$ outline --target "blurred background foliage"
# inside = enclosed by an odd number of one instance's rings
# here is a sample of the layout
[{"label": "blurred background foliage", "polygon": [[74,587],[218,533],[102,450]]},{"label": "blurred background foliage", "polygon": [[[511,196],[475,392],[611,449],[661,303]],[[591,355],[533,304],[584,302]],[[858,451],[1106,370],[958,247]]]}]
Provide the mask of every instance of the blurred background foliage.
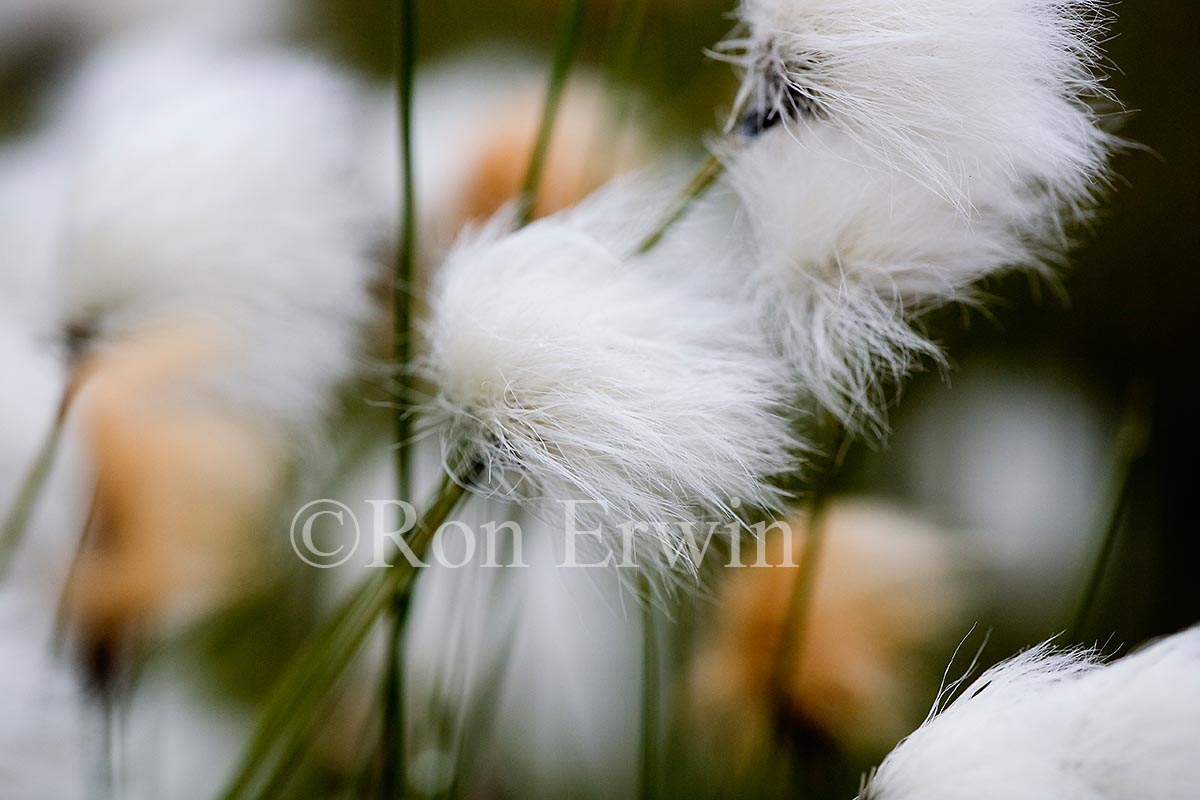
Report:
[{"label": "blurred background foliage", "polygon": [[[1200,61],[1193,53],[1200,34],[1200,6],[1180,0],[1130,0],[1117,6],[1118,20],[1108,50],[1114,66],[1110,83],[1129,111],[1113,117],[1133,145],[1116,160],[1117,188],[1068,266],[1054,282],[1015,276],[990,283],[986,310],[956,308],[939,313],[927,323],[949,352],[951,369],[918,375],[900,394],[892,417],[894,434],[886,446],[856,446],[842,474],[838,490],[886,497],[990,550],[998,567],[981,581],[988,595],[976,619],[992,635],[983,661],[992,661],[1066,628],[1116,494],[1113,475],[1121,420],[1135,416],[1149,427],[1146,451],[1130,467],[1130,495],[1116,551],[1083,634],[1117,645],[1179,630],[1200,620],[1200,534],[1197,530],[1195,380],[1200,274],[1200,167],[1196,137],[1200,117],[1193,87],[1200,85]],[[581,63],[631,83],[642,98],[636,110],[645,125],[661,132],[673,149],[693,151],[719,127],[735,87],[732,71],[703,52],[730,30],[729,0],[650,0],[642,36],[627,70],[616,63],[622,27],[638,0],[598,0],[589,4]],[[424,0],[420,4],[420,53],[423,67],[480,47],[504,46],[549,57],[565,4],[539,0]],[[305,632],[294,607],[252,601],[230,612],[220,625],[204,626],[188,645],[232,670],[216,675],[224,693],[256,695],[270,683],[273,661]],[[298,38],[384,82],[393,73],[394,39],[390,4],[366,0],[320,0]],[[0,62],[0,135],[20,132],[35,120],[43,86],[68,64],[69,43],[58,42]],[[827,759],[832,744],[798,729],[796,768],[806,786],[829,785],[809,796],[845,797],[871,759]],[[676,789],[688,796],[721,795],[713,784]],[[682,630],[697,622],[684,616],[672,623]],[[325,792],[318,773],[309,793]],[[245,631],[262,632],[248,644]]]}]

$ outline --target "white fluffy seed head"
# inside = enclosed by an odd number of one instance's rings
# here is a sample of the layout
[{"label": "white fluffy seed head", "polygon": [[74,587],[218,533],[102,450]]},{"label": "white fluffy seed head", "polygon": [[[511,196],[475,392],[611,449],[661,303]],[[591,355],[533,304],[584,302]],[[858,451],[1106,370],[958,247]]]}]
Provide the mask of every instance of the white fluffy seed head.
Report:
[{"label": "white fluffy seed head", "polygon": [[504,216],[462,239],[442,267],[433,293],[425,372],[438,391],[429,409],[447,444],[451,470],[480,459],[495,490],[537,502],[561,522],[561,501],[580,501],[580,530],[599,526],[615,534],[624,522],[648,522],[662,541],[646,542],[637,557],[661,560],[668,552],[687,553],[684,542],[676,540],[675,524],[713,513],[725,521],[737,497],[745,507],[776,507],[781,497],[767,479],[794,469],[797,449],[786,414],[783,370],[763,344],[747,307],[707,287],[699,267],[691,277],[653,257],[627,258],[637,239],[627,233],[645,205],[644,194],[629,185],[601,192],[576,210],[541,221],[510,235]]},{"label": "white fluffy seed head", "polygon": [[766,322],[806,392],[848,424],[882,432],[886,426],[886,390],[889,381],[898,381],[922,358],[940,362],[941,351],[914,322],[918,315],[947,302],[973,300],[972,286],[983,277],[1016,267],[1040,269],[1054,259],[1066,241],[1041,196],[1016,191],[1004,180],[980,186],[976,198],[978,215],[969,222],[933,190],[904,174],[886,169],[856,142],[835,129],[814,129],[801,146],[781,131],[771,133],[731,157],[730,180],[745,207],[753,291]]},{"label": "white fluffy seed head", "polygon": [[1105,666],[1094,653],[1057,651],[1047,643],[983,673],[961,696],[906,739],[885,760],[863,796],[863,800],[1009,800],[1013,798],[1052,798],[1056,800],[1104,800],[1108,798],[1154,798],[1158,800],[1188,800],[1200,783],[1200,745],[1195,734],[1200,722],[1200,629],[1190,629]]},{"label": "white fluffy seed head", "polygon": [[1092,101],[1106,95],[1098,75],[1097,45],[1106,21],[1101,2],[1047,0],[745,0],[740,10],[746,37],[726,44],[746,69],[741,144],[726,153],[732,183],[746,208],[760,307],[806,389],[848,425],[884,432],[886,388],[923,358],[940,359],[940,350],[914,322],[915,316],[945,303],[971,299],[971,288],[979,279],[1013,267],[1041,269],[1067,249],[1070,226],[1084,218],[1107,183],[1106,164],[1116,140],[1102,129]]},{"label": "white fluffy seed head", "polygon": [[211,392],[236,406],[298,426],[310,426],[326,407],[330,390],[354,370],[361,329],[371,310],[368,288],[374,274],[373,250],[382,237],[384,224],[367,200],[360,141],[365,103],[356,84],[311,58],[279,52],[218,49],[186,39],[163,37],[119,45],[95,57],[66,98],[61,126],[68,142],[69,202],[60,257],[65,324],[92,331],[100,342],[177,319],[201,319],[227,348],[224,367],[211,373]]},{"label": "white fluffy seed head", "polygon": [[1100,46],[1110,17],[1102,0],[743,0],[739,13],[745,35],[723,45],[746,70],[742,93],[744,131],[751,134],[778,123],[802,140],[808,127],[827,124],[847,133],[882,162],[919,180],[966,212],[973,206],[979,169],[1006,173],[1013,181],[1039,185],[1070,207],[1087,203],[1103,170],[1113,139],[1102,131],[1093,102],[1112,99],[1102,82]]}]

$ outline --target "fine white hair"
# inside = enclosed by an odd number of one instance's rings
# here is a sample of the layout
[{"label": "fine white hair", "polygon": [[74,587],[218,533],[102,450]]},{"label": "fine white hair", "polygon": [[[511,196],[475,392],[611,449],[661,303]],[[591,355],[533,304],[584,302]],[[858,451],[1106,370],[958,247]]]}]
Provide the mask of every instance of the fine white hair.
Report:
[{"label": "fine white hair", "polygon": [[910,174],[965,211],[973,205],[979,170],[999,171],[1018,183],[1038,184],[1070,205],[1084,202],[1095,190],[1094,177],[1103,172],[1111,138],[1101,130],[1093,101],[1110,97],[1103,83],[1100,48],[1110,16],[1101,0],[745,0],[738,11],[746,35],[723,45],[745,68],[742,97],[750,132],[779,123],[803,141],[806,129],[825,124],[843,131],[890,168]]},{"label": "fine white hair", "polygon": [[735,156],[730,180],[745,206],[753,279],[749,284],[769,330],[796,371],[803,389],[845,422],[883,429],[886,382],[902,379],[922,357],[940,362],[941,350],[914,321],[918,315],[949,301],[973,301],[973,283],[986,276],[1019,265],[1041,268],[1053,260],[1062,236],[1039,197],[1010,192],[1007,183],[996,184],[977,218],[968,223],[936,193],[906,175],[881,168],[857,143],[833,129],[814,130],[802,148],[781,132],[773,132]]},{"label": "fine white hair", "polygon": [[750,230],[754,282],[763,311],[803,384],[820,403],[848,424],[885,429],[886,388],[924,358],[938,360],[941,353],[914,318],[946,302],[971,300],[971,287],[980,279],[1011,268],[1043,269],[1066,251],[1072,226],[1083,219],[1107,184],[1107,158],[1117,140],[1104,130],[1094,101],[1107,96],[1099,72],[1098,45],[1106,22],[1101,3],[1042,0],[856,0],[745,0],[740,11],[746,37],[725,43],[745,69],[739,142],[724,154]]},{"label": "fine white hair", "polygon": [[1200,782],[1200,744],[1195,732],[1200,724],[1200,628],[1194,628],[1158,642],[1110,664],[1104,664],[1094,652],[1058,650],[1048,642],[985,672],[956,700],[912,734],[885,759],[863,795],[863,800],[1004,800],[1017,797],[1062,800],[1104,800],[1108,798],[1154,798],[1158,800],[1188,800]]},{"label": "fine white hair", "polygon": [[298,427],[312,425],[325,411],[331,390],[355,370],[362,329],[373,311],[368,289],[376,268],[374,255],[385,235],[385,221],[367,198],[361,131],[368,106],[358,84],[313,58],[284,52],[213,47],[188,38],[161,36],[121,43],[94,57],[64,99],[59,124],[68,144],[69,202],[60,254],[64,323],[89,330],[101,341],[176,319],[201,319],[225,348],[223,369],[213,371],[208,392],[237,407]]},{"label": "fine white hair", "polygon": [[[438,392],[428,409],[445,440],[450,469],[481,461],[496,491],[531,501],[577,501],[581,531],[599,526],[614,534],[625,523],[648,523],[656,534],[639,538],[637,558],[656,562],[688,552],[675,527],[710,513],[725,521],[740,501],[746,508],[778,506],[781,496],[768,479],[793,470],[798,447],[788,422],[786,378],[775,356],[763,345],[750,310],[706,280],[704,268],[669,263],[671,249],[631,258],[646,193],[633,184],[616,184],[574,209],[510,234],[505,214],[462,239],[439,271],[432,296],[425,373]],[[561,520],[561,505],[550,512]]]}]

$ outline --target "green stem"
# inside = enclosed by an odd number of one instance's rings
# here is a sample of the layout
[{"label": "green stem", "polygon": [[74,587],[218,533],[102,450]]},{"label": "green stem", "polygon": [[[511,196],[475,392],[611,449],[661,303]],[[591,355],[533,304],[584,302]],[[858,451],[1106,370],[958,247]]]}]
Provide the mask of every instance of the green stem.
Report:
[{"label": "green stem", "polygon": [[97,772],[95,779],[98,796],[107,800],[117,800],[125,796],[125,763],[123,745],[125,693],[119,689],[111,688],[102,692],[98,700],[98,710],[101,720],[100,746],[98,755]]},{"label": "green stem", "polygon": [[642,800],[650,800],[658,796],[659,736],[659,681],[658,646],[649,584],[644,575],[639,580],[642,608],[642,630],[643,634],[642,661],[641,735],[638,797]]},{"label": "green stem", "polygon": [[[669,230],[686,216],[694,204],[706,194],[718,181],[725,172],[725,163],[714,153],[710,153],[699,169],[655,228],[640,244],[634,253],[640,255],[649,252],[659,244]],[[744,99],[741,103],[736,104],[732,113],[735,119],[739,114],[746,103]]]},{"label": "green stem", "polygon": [[789,603],[787,616],[780,634],[780,640],[772,669],[770,689],[775,698],[781,698],[802,657],[808,622],[827,536],[827,518],[828,504],[835,487],[837,474],[844,459],[844,451],[849,441],[847,432],[839,425],[835,430],[832,439],[834,443],[831,461],[814,486],[807,536]]},{"label": "green stem", "polygon": [[1134,399],[1128,406],[1124,414],[1116,442],[1113,475],[1111,481],[1113,499],[1096,554],[1068,629],[1068,642],[1078,642],[1099,599],[1101,587],[1116,548],[1130,504],[1133,492],[1134,467],[1146,449],[1149,432],[1148,412],[1144,400]]},{"label": "green stem", "polygon": [[[462,797],[462,785],[477,769],[488,751],[489,737],[495,736],[495,724],[506,696],[505,691],[514,665],[513,656],[518,640],[517,636],[507,636],[495,656],[491,659],[486,678],[481,686],[471,689],[463,699],[463,703],[472,703],[475,712],[468,717],[465,713],[460,716],[461,731],[457,759],[458,767],[455,771],[446,796],[450,798]],[[506,567],[488,590],[495,596],[503,596],[509,573]],[[505,540],[502,563],[511,565],[513,556],[511,540]]]},{"label": "green stem", "polygon": [[645,254],[657,246],[672,227],[683,219],[696,201],[706,194],[724,172],[724,165],[716,155],[710,155],[703,163],[689,183],[680,194],[656,227],[638,246],[636,254]]},{"label": "green stem", "polygon": [[370,746],[376,728],[381,722],[379,705],[373,706],[360,734],[355,750],[357,756],[342,792],[338,796],[338,800],[353,800],[366,794],[367,788],[374,775],[373,765],[376,760],[372,757],[377,754],[377,750]]},{"label": "green stem", "polygon": [[604,52],[609,55],[607,66],[613,80],[609,92],[612,98],[612,114],[592,132],[594,140],[590,147],[592,162],[588,171],[589,180],[603,181],[615,174],[621,166],[619,158],[626,138],[627,124],[635,105],[634,76],[639,46],[647,23],[649,0],[626,0],[620,4],[614,3],[611,11],[609,28],[605,40]]},{"label": "green stem", "polygon": [[407,759],[404,751],[405,743],[404,666],[405,662],[404,645],[404,633],[407,627],[409,604],[408,593],[399,593],[393,598],[387,654],[388,663],[384,681],[382,744],[382,765],[380,789],[380,797],[387,799],[404,796],[407,791]]},{"label": "green stem", "polygon": [[522,227],[532,221],[558,110],[566,81],[580,43],[587,0],[570,0],[570,5],[559,33],[556,51],[549,79],[545,101],[530,163],[520,194],[517,210],[517,226]]},{"label": "green stem", "polygon": [[614,73],[617,80],[627,91],[633,82],[634,72],[638,48],[645,26],[649,4],[649,0],[630,0],[627,4],[626,24],[622,25],[623,34],[616,50]]},{"label": "green stem", "polygon": [[1098,599],[1101,587],[1122,529],[1132,492],[1132,473],[1130,469],[1118,492],[1117,497],[1083,590],[1073,615],[1067,638],[1067,642],[1075,642],[1080,639]]},{"label": "green stem", "polygon": [[[413,391],[412,371],[410,365],[413,349],[413,288],[418,231],[416,211],[415,164],[413,138],[413,102],[417,44],[417,17],[416,0],[400,0],[396,17],[397,67],[402,204],[394,290],[395,360],[401,375],[399,403],[395,414],[396,468],[396,490],[398,499],[409,502],[412,487],[413,449],[410,444],[412,430],[409,408]],[[380,791],[383,798],[401,797],[405,793],[404,728],[402,696],[404,672],[401,647],[407,603],[398,595],[393,602],[393,614],[383,691],[384,714],[380,740],[382,767]]]},{"label": "green stem", "polygon": [[826,519],[827,503],[823,496],[813,502],[810,513],[807,536],[789,603],[789,607],[772,672],[772,691],[777,695],[782,693],[803,652],[807,619],[811,608],[821,561],[826,543]]},{"label": "green stem", "polygon": [[5,578],[11,565],[12,559],[19,547],[38,500],[53,469],[62,439],[73,390],[68,387],[64,392],[57,414],[30,469],[22,483],[0,533],[0,581]]},{"label": "green stem", "polygon": [[412,392],[412,378],[409,366],[413,348],[413,288],[418,230],[416,213],[415,168],[412,115],[416,48],[416,0],[399,0],[397,59],[402,198],[394,293],[394,343],[396,362],[401,370],[401,396],[395,419],[397,487],[399,500],[410,501],[412,448],[408,446],[411,433],[411,420],[408,410]]},{"label": "green stem", "polygon": [[[57,633],[55,646],[57,650],[66,644],[71,612],[75,601],[74,592],[85,557],[94,544],[99,513],[99,499],[98,492],[94,490],[88,508],[87,514],[61,590],[55,620],[55,629]],[[61,655],[61,651],[55,654]]]},{"label": "green stem", "polygon": [[[420,567],[402,559],[363,583],[342,605],[338,612],[318,631],[297,657],[268,701],[243,759],[229,785],[221,796],[227,799],[267,796],[262,792],[278,784],[279,774],[296,768],[289,758],[319,718],[324,703],[340,677],[359,653],[378,620],[391,606],[395,598],[410,590]],[[437,531],[468,493],[466,488],[477,476],[477,467],[459,481],[447,476],[429,508],[410,536],[409,545],[415,555],[421,559],[427,551]]]}]

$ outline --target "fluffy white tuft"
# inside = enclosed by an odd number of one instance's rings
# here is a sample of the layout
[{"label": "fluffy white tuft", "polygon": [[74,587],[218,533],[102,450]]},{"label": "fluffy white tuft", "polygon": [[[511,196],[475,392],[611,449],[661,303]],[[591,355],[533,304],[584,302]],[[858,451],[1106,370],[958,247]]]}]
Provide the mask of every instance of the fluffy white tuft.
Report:
[{"label": "fluffy white tuft", "polygon": [[781,132],[769,135],[733,157],[730,180],[744,204],[751,240],[754,279],[751,284],[767,326],[798,373],[804,389],[848,424],[863,420],[882,430],[886,382],[902,378],[920,358],[941,359],[941,351],[913,321],[918,315],[946,302],[972,300],[972,284],[986,276],[1016,265],[1039,267],[1053,259],[1063,237],[1040,197],[1013,192],[1005,182],[990,185],[986,204],[978,197],[979,214],[969,223],[936,193],[907,176],[882,167],[855,142],[834,129],[813,130],[802,148]]},{"label": "fluffy white tuft", "polygon": [[1008,800],[1012,798],[1053,798],[1057,800],[1105,800],[1109,798],[1154,798],[1158,800],[1188,800],[1200,783],[1200,742],[1195,735],[1200,722],[1200,627],[1166,639],[1106,666],[1093,653],[1057,651],[1047,643],[986,672],[954,702],[906,739],[884,761],[862,800]]},{"label": "fluffy white tuft", "polygon": [[1067,248],[1069,227],[1083,218],[1107,184],[1106,161],[1117,140],[1103,130],[1091,101],[1106,95],[1096,71],[1104,19],[1101,3],[1040,0],[858,0],[745,0],[740,11],[748,37],[727,43],[746,68],[741,145],[725,155],[753,235],[761,306],[807,389],[842,420],[883,430],[886,382],[903,377],[921,357],[940,358],[940,350],[912,321],[918,314],[945,303],[967,299],[975,281],[1010,267],[1042,267]]},{"label": "fluffy white tuft", "polygon": [[1111,138],[1103,132],[1091,101],[1110,98],[1102,83],[1100,46],[1110,17],[1102,0],[743,0],[740,13],[747,37],[724,43],[746,70],[742,94],[747,111],[742,124],[749,134],[780,123],[803,141],[807,128],[827,124],[847,133],[878,160],[917,179],[966,211],[973,206],[980,172],[999,172],[1022,184],[1037,184],[1070,205],[1084,202],[1095,190],[1094,178],[1103,174]]},{"label": "fluffy white tuft", "polygon": [[205,391],[244,410],[297,426],[311,426],[325,410],[331,389],[355,370],[362,329],[372,310],[368,289],[376,268],[373,257],[386,225],[367,197],[361,134],[367,104],[357,85],[321,62],[288,53],[215,48],[170,36],[128,43],[100,53],[67,96],[61,125],[69,146],[69,203],[61,252],[64,323],[92,331],[100,342],[172,320],[199,318],[215,332],[225,363],[210,372]]},{"label": "fluffy white tuft", "polygon": [[[629,231],[646,200],[639,189],[622,185],[603,191],[576,209],[507,235],[505,215],[461,240],[439,272],[432,298],[425,372],[439,392],[429,409],[445,440],[451,469],[481,459],[496,490],[528,500],[577,501],[593,504],[580,508],[580,530],[598,525],[613,533],[627,522],[650,524],[661,541],[647,543],[638,558],[660,559],[688,552],[676,525],[709,512],[726,518],[736,497],[747,507],[777,507],[782,495],[767,480],[793,469],[797,450],[786,412],[786,382],[776,358],[764,347],[749,309],[707,284],[699,267],[690,276],[655,256],[626,258],[636,241]],[[561,505],[548,511],[561,520]]]}]

